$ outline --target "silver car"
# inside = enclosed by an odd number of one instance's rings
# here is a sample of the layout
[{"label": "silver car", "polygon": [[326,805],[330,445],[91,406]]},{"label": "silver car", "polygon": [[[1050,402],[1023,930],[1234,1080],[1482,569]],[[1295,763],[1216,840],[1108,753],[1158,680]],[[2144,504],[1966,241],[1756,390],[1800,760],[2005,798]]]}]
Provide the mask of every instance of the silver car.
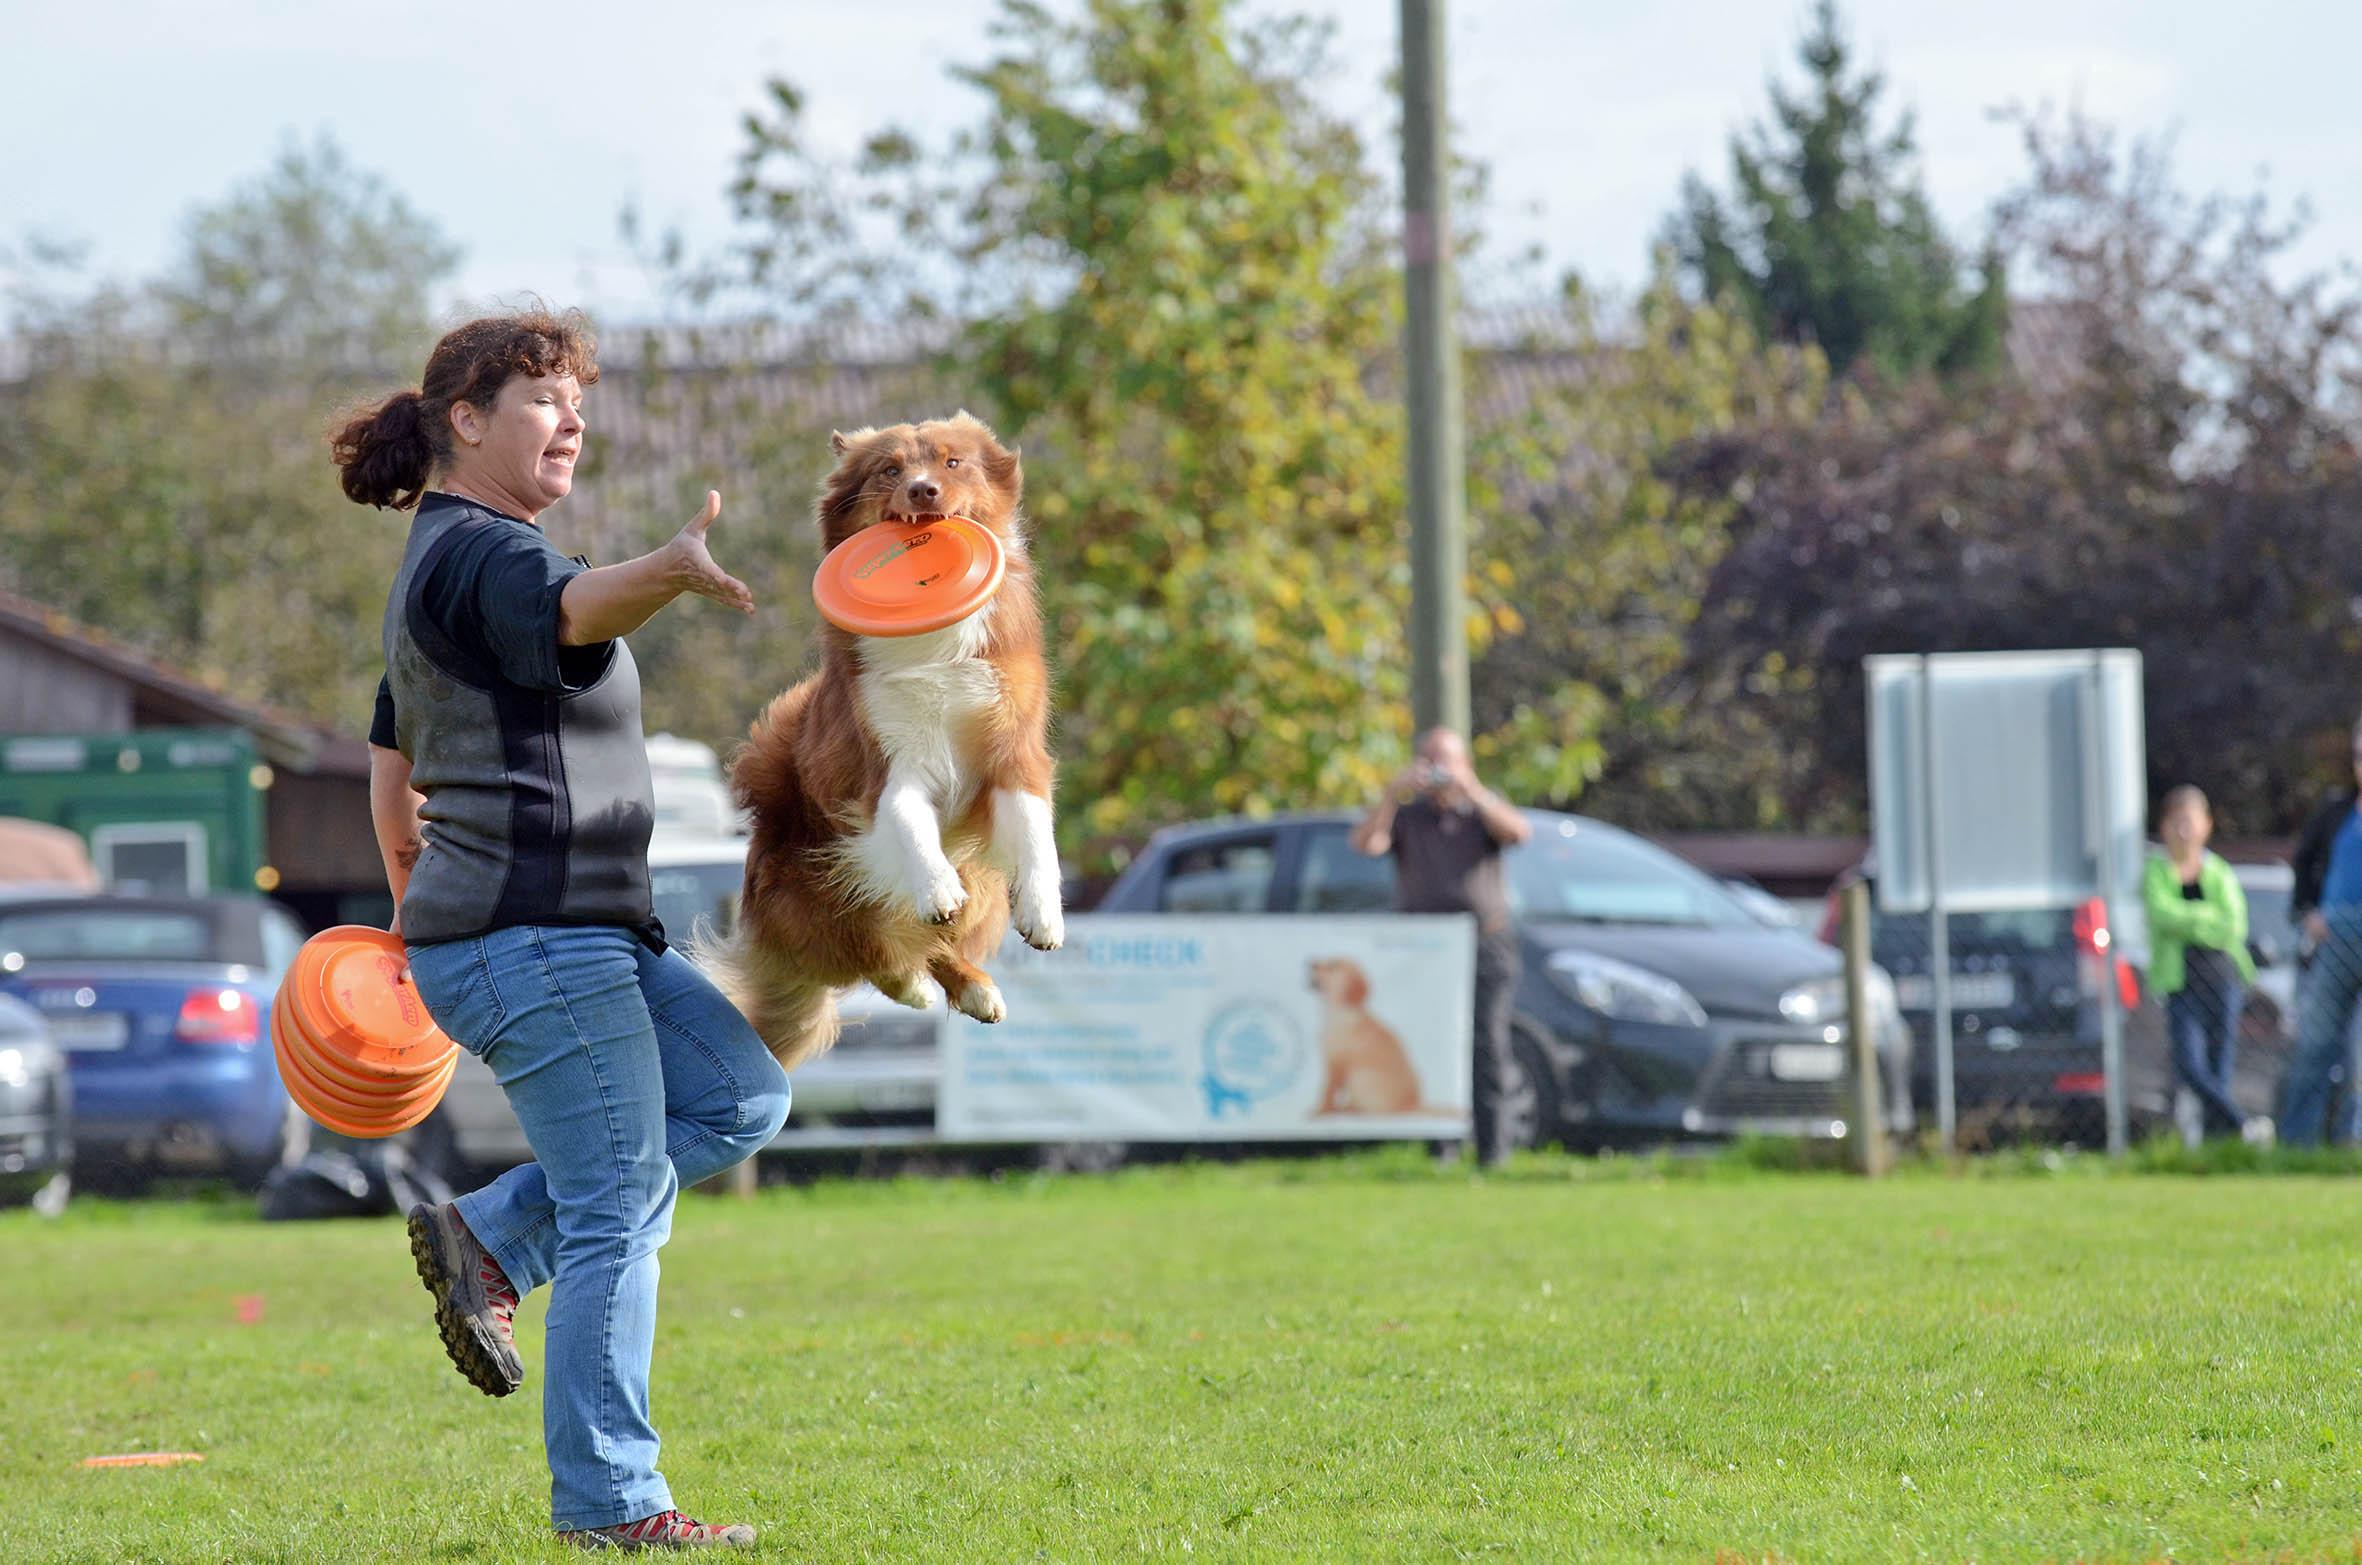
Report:
[{"label": "silver car", "polygon": [[30,1197],[48,1211],[66,1199],[73,1151],[71,1082],[66,1057],[54,1044],[40,1013],[17,999],[0,995],[0,1206]]}]

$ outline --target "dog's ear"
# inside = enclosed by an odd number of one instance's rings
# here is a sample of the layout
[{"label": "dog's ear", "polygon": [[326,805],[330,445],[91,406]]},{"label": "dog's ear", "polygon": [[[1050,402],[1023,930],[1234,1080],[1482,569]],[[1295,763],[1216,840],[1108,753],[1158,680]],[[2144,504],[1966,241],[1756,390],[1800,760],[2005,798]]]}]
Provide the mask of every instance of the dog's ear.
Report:
[{"label": "dog's ear", "polygon": [[1370,986],[1366,976],[1358,966],[1348,964],[1345,973],[1344,1000],[1347,1005],[1357,1007],[1365,1005],[1370,994]]},{"label": "dog's ear", "polygon": [[1021,487],[1021,465],[1019,451],[1003,446],[992,428],[963,408],[958,410],[946,422],[976,435],[981,441],[983,462],[988,476],[993,483],[1005,487]]},{"label": "dog's ear", "polygon": [[863,443],[875,434],[874,429],[861,429],[849,434],[831,431],[831,445],[839,460],[822,482],[819,518],[823,529],[857,505],[863,497],[872,467]]},{"label": "dog's ear", "polygon": [[982,453],[987,475],[994,484],[1007,488],[1022,489],[1022,478],[1020,454],[1018,450],[1002,447],[996,440],[988,440]]}]

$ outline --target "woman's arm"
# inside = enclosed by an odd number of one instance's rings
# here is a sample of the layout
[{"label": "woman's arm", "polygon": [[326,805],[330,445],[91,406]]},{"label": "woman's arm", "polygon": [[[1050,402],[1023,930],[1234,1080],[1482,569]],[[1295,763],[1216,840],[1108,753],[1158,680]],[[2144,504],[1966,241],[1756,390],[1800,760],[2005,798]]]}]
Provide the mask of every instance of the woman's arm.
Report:
[{"label": "woman's arm", "polygon": [[751,590],[714,564],[705,535],[721,509],[718,491],[709,491],[703,512],[662,548],[624,563],[582,571],[565,582],[559,601],[559,642],[567,646],[591,645],[632,634],[682,592],[692,592],[750,614],[754,611]]},{"label": "woman's arm", "polygon": [[410,787],[411,763],[398,751],[372,744],[369,749],[370,767],[369,787],[372,822],[396,909],[390,932],[400,934],[400,908],[411,871],[424,847],[420,811],[425,799]]}]

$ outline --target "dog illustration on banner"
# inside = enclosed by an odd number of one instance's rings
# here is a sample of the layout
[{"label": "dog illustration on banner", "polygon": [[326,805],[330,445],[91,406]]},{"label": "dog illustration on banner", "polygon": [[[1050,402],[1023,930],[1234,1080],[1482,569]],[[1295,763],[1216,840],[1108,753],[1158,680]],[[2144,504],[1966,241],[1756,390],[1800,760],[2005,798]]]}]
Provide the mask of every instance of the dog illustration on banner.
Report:
[{"label": "dog illustration on banner", "polygon": [[1326,1070],[1313,1115],[1439,1115],[1464,1118],[1464,1110],[1427,1104],[1409,1053],[1398,1034],[1369,1010],[1371,983],[1360,965],[1347,957],[1316,959],[1309,964],[1310,987],[1321,997],[1320,1048]]}]

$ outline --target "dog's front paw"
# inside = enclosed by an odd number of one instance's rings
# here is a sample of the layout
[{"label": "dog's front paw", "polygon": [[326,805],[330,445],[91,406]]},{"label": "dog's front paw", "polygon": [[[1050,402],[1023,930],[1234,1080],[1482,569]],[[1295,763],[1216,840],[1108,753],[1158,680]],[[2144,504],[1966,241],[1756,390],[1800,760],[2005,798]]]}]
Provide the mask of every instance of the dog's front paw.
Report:
[{"label": "dog's front paw", "polygon": [[894,1002],[916,1010],[930,1010],[942,995],[942,990],[932,978],[924,974],[911,975],[884,975],[871,979],[873,985]]},{"label": "dog's front paw", "polygon": [[1042,900],[1021,897],[1014,921],[1022,938],[1035,949],[1045,951],[1057,950],[1063,943],[1064,929],[1062,908],[1056,897]]},{"label": "dog's front paw", "polygon": [[996,1024],[1005,1019],[1006,1011],[1002,994],[989,978],[980,977],[962,985],[952,999],[953,1006],[964,1014],[981,1023]]},{"label": "dog's front paw", "polygon": [[913,899],[915,910],[921,921],[937,925],[946,925],[956,920],[967,903],[968,894],[955,869],[947,863],[930,875]]}]

